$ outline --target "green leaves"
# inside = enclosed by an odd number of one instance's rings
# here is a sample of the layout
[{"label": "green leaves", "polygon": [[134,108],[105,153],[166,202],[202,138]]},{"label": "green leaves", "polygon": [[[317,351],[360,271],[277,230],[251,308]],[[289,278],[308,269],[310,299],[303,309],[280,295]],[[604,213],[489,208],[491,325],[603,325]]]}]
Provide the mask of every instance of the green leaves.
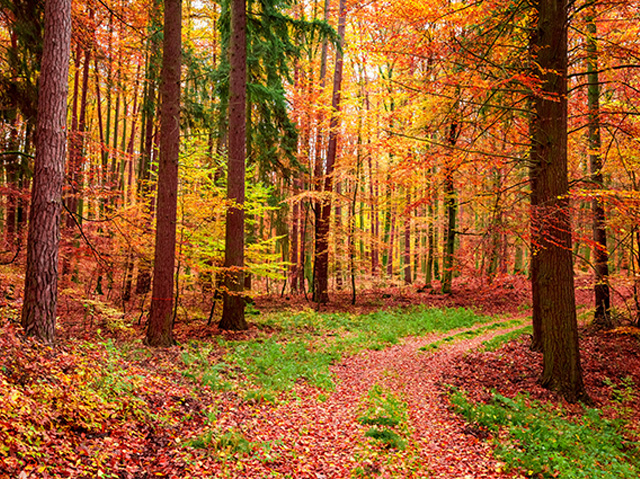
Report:
[{"label": "green leaves", "polygon": [[454,391],[449,398],[455,410],[478,428],[495,433],[496,455],[504,460],[509,468],[525,472],[529,477],[592,478],[622,478],[637,477],[640,472],[640,465],[637,445],[626,439],[620,422],[604,419],[598,409],[588,409],[582,416],[569,420],[563,411],[553,405],[530,401],[524,394],[512,399],[494,393],[489,404],[469,402],[461,391]]}]

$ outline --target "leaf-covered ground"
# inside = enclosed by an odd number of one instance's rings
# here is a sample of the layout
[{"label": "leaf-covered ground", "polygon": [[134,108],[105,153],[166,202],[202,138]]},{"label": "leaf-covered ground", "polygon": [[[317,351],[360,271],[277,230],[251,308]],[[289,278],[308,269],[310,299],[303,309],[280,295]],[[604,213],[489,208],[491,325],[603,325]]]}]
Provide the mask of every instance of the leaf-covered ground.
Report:
[{"label": "leaf-covered ground", "polygon": [[[502,436],[469,423],[451,407],[450,394],[452,386],[464,391],[472,401],[485,401],[495,392],[512,397],[525,390],[535,399],[552,402],[578,417],[583,407],[569,406],[536,384],[541,358],[528,350],[526,336],[494,347],[489,340],[521,329],[526,311],[520,290],[501,286],[507,298],[470,289],[465,299],[403,289],[369,294],[356,308],[341,304],[352,315],[411,304],[433,297],[433,305],[469,306],[492,313],[500,311],[509,313],[482,324],[402,339],[391,345],[374,343],[334,361],[330,368],[335,387],[323,386],[323,378],[295,381],[292,388],[272,393],[235,388],[247,379],[245,370],[223,358],[223,349],[255,338],[265,348],[278,344],[268,338],[278,332],[272,325],[255,322],[249,332],[234,335],[197,322],[178,324],[177,333],[183,344],[169,349],[149,350],[136,341],[142,334],[133,317],[118,320],[101,305],[69,301],[59,326],[60,342],[55,348],[44,347],[22,337],[17,322],[17,307],[5,303],[0,328],[0,346],[4,354],[0,362],[0,475],[7,477],[326,477],[510,477],[527,475],[528,471],[512,467],[495,454],[491,439]],[[602,334],[583,330],[581,341],[585,380],[594,403],[612,418],[621,415],[638,418],[638,399],[619,383],[627,377],[631,385],[640,385],[639,341],[636,330],[629,328]],[[312,326],[304,324],[313,342],[329,343],[338,341],[331,333],[314,332]],[[277,309],[276,297],[257,299],[258,310]],[[205,378],[196,368],[201,360],[216,368]],[[196,337],[207,340],[196,348],[186,339]],[[624,405],[615,398],[624,394],[633,396]],[[290,299],[289,309],[296,310],[301,299]],[[341,311],[338,301],[327,308]],[[247,351],[238,361],[250,362]]]}]

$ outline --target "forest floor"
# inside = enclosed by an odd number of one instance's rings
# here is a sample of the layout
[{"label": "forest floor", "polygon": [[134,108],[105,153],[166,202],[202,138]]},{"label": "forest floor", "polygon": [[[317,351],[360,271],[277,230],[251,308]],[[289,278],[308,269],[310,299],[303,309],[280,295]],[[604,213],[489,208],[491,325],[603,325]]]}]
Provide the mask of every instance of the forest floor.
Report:
[{"label": "forest floor", "polygon": [[[223,332],[196,320],[176,324],[177,347],[150,351],[139,342],[143,332],[134,315],[120,318],[102,304],[79,300],[71,295],[62,298],[57,347],[44,347],[21,336],[18,323],[19,301],[4,301],[0,326],[0,446],[0,477],[55,477],[289,477],[306,478],[389,477],[490,478],[574,476],[593,477],[638,476],[639,404],[636,385],[640,385],[640,336],[637,328],[623,326],[607,333],[581,327],[581,351],[585,385],[594,405],[570,405],[538,384],[542,357],[528,348],[526,317],[529,313],[526,279],[514,278],[490,286],[458,283],[453,296],[406,287],[362,293],[353,307],[348,293],[334,295],[321,314],[311,311],[303,296],[266,296],[257,298],[249,331],[241,333]],[[588,435],[620,447],[592,465],[590,451],[572,451]],[[415,305],[446,309],[434,321],[434,330],[406,331],[402,323],[421,325],[432,321],[430,312]],[[578,303],[583,310],[589,305],[589,293],[579,288]],[[546,460],[532,447],[539,446],[553,453]],[[521,435],[529,423],[537,428],[528,438]],[[563,440],[567,454],[553,449]],[[582,462],[584,470],[566,470]],[[361,319],[371,325],[359,331]],[[542,427],[537,419],[550,417]]]}]

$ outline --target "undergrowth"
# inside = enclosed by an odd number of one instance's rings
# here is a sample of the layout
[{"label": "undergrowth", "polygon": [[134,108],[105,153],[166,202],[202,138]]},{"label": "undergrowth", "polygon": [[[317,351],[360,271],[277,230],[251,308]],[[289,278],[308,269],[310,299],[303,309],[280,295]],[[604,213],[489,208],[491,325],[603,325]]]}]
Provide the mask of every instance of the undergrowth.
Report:
[{"label": "undergrowth", "polygon": [[495,351],[503,345],[514,339],[526,334],[532,334],[532,325],[528,325],[523,327],[519,328],[507,333],[495,336],[490,339],[483,341],[481,345],[478,350],[481,351]]},{"label": "undergrowth", "polygon": [[519,395],[514,399],[507,398],[494,392],[489,403],[473,403],[460,391],[454,389],[451,393],[450,400],[456,412],[460,413],[478,430],[493,433],[496,456],[504,461],[507,469],[521,473],[529,477],[546,478],[637,478],[640,474],[640,449],[625,437],[626,425],[623,419],[610,420],[603,417],[598,409],[586,409],[583,415],[574,419],[568,419],[564,411],[553,404],[544,404],[531,400],[526,395]]},{"label": "undergrowth", "polygon": [[407,403],[401,400],[390,391],[376,384],[369,391],[364,401],[365,412],[357,421],[362,425],[370,427],[364,435],[377,441],[385,448],[403,450],[406,446],[406,441],[404,437],[408,436],[408,422]]},{"label": "undergrowth", "polygon": [[[516,319],[512,319],[504,322],[498,322],[472,329],[463,331],[446,337],[439,340],[420,347],[419,351],[425,351],[429,352],[434,351],[444,344],[452,343],[452,342],[464,339],[470,339],[478,336],[490,331],[502,328],[508,328],[520,324],[522,320]],[[483,345],[487,342],[485,341]],[[498,336],[502,337],[503,335]]]},{"label": "undergrowth", "polygon": [[238,341],[192,342],[183,349],[182,359],[185,365],[184,375],[216,390],[227,390],[232,389],[240,391],[246,400],[257,402],[274,402],[280,392],[289,391],[300,379],[327,391],[335,387],[329,368],[332,363],[344,357],[365,349],[379,350],[398,343],[402,337],[424,335],[430,332],[464,328],[489,321],[489,317],[482,317],[467,309],[429,309],[421,306],[412,309],[383,311],[363,315],[345,314],[324,314],[309,310],[295,313],[287,312],[275,313],[255,320],[262,329],[276,332],[269,336],[264,334],[253,340]]}]

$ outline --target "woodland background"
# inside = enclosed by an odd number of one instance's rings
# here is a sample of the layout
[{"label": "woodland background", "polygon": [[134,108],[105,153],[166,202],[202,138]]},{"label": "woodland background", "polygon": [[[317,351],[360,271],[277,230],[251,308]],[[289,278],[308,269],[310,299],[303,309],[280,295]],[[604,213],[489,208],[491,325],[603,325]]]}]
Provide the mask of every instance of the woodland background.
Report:
[{"label": "woodland background", "polygon": [[[336,34],[320,21],[336,26],[338,5],[318,2],[249,3],[247,126],[247,289],[256,293],[313,291],[314,225],[320,198],[333,197],[329,243],[332,290],[351,288],[351,276],[359,288],[407,284],[433,285],[438,279],[449,292],[451,277],[492,279],[500,275],[527,274],[531,249],[529,226],[528,100],[536,81],[530,76],[528,27],[533,15],[528,2],[428,2],[373,2],[345,5],[344,64],[337,128],[338,154],[330,172],[326,161],[331,118]],[[160,3],[74,2],[68,121],[69,139],[64,199],[67,211],[62,241],[62,277],[72,280],[71,289],[129,310],[149,301],[158,154],[158,97],[162,28]],[[569,170],[575,266],[578,272],[590,272],[595,261],[591,201],[596,197],[604,205],[613,297],[637,298],[638,247],[637,48],[637,5],[633,2],[587,2],[573,8],[569,33]],[[212,284],[223,263],[226,198],[226,95],[228,27],[226,4],[184,1],[183,8],[183,54],[178,226],[177,307],[190,300],[191,315],[207,316],[212,300]],[[43,2],[6,1],[2,10],[3,263],[23,259],[35,126]],[[590,171],[588,80],[590,37],[597,45],[601,170]],[[323,191],[327,173],[334,181],[330,192]],[[636,299],[625,306],[637,311]]]}]

